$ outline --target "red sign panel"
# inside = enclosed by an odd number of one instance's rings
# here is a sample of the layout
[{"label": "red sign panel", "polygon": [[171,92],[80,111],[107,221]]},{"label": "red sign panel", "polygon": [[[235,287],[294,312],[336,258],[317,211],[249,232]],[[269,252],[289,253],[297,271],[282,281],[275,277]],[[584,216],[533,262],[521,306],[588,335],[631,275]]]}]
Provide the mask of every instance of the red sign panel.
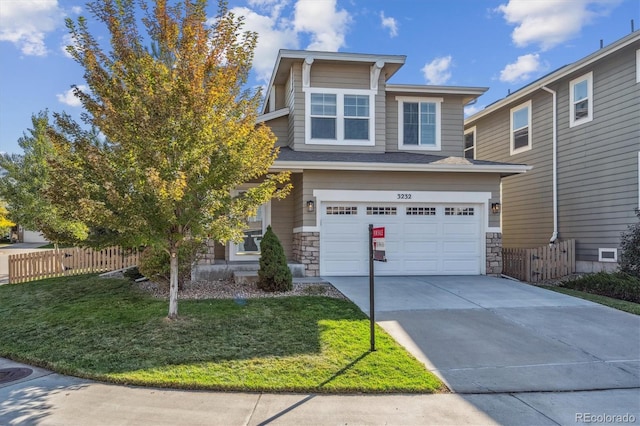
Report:
[{"label": "red sign panel", "polygon": [[375,238],[385,238],[385,228],[383,227],[372,228],[372,237]]}]

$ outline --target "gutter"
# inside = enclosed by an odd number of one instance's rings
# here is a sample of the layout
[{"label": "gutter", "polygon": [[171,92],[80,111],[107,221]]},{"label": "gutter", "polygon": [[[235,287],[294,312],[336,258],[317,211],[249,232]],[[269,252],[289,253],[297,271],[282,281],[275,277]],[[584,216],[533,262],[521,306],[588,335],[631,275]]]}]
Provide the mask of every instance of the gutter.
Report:
[{"label": "gutter", "polygon": [[503,165],[470,165],[466,164],[462,165],[450,164],[423,164],[389,163],[348,162],[308,161],[286,161],[276,160],[270,168],[270,170],[345,170],[368,171],[409,171],[432,172],[441,172],[500,173],[504,176],[525,173],[533,168],[532,166],[507,164]]},{"label": "gutter", "polygon": [[558,185],[557,180],[557,92],[545,86],[541,86],[541,89],[551,94],[552,96],[552,169],[553,203],[553,232],[549,242],[550,246],[556,243],[558,238],[558,198],[557,189]]}]

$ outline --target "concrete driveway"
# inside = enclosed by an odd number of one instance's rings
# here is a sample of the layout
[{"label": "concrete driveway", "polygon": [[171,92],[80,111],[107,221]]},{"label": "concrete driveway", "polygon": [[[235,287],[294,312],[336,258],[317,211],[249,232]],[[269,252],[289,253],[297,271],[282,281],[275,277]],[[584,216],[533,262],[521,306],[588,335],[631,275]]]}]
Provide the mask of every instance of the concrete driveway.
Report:
[{"label": "concrete driveway", "polygon": [[[421,277],[375,277],[375,307],[376,321],[429,368],[441,377],[453,392],[466,393],[573,391],[640,388],[640,317],[586,301],[510,280],[483,276],[425,276]],[[369,308],[369,277],[324,277],[368,314]]]},{"label": "concrete driveway", "polygon": [[38,249],[47,243],[16,243],[14,244],[4,245],[0,246],[0,285],[8,283],[9,277],[8,256],[14,254],[27,253],[44,250],[49,250],[47,249]]}]

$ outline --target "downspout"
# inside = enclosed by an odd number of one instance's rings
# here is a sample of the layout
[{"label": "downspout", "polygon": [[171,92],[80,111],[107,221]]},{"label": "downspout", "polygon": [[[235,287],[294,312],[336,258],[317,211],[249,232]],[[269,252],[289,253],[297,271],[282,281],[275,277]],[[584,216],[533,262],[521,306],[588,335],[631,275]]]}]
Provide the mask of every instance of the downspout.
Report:
[{"label": "downspout", "polygon": [[553,232],[549,242],[550,245],[555,244],[558,238],[558,203],[557,186],[558,188],[557,179],[557,104],[557,92],[544,86],[540,87],[547,92],[552,94],[552,155],[552,168],[553,202]]}]

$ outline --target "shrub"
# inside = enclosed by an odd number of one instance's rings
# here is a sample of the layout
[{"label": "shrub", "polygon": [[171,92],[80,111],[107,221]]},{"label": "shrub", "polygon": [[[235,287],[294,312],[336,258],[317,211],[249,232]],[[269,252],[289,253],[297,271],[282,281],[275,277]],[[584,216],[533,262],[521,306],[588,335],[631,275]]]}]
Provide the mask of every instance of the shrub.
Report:
[{"label": "shrub", "polygon": [[611,273],[602,272],[594,274],[586,275],[577,279],[568,281],[562,284],[563,287],[614,298],[624,300],[631,302],[640,303],[640,279],[627,273],[621,272]]},{"label": "shrub", "polygon": [[[146,277],[162,286],[168,287],[170,282],[170,260],[169,253],[165,250],[149,246],[145,249],[140,256],[139,265],[139,271]],[[196,262],[199,255],[204,249],[202,242],[198,240],[187,240],[179,247],[178,254],[178,286],[181,291],[185,284],[190,281],[192,265]]]},{"label": "shrub", "polygon": [[260,243],[261,256],[259,263],[258,279],[257,286],[264,291],[271,292],[278,292],[289,291],[293,288],[292,281],[292,273],[288,266],[284,251],[279,239],[269,225]]},{"label": "shrub", "polygon": [[[640,278],[640,222],[638,222],[629,226],[627,231],[622,234],[621,239],[621,245],[620,268],[621,271],[634,276]],[[640,209],[636,209],[635,212],[639,220],[640,218]]]},{"label": "shrub", "polygon": [[134,281],[140,278],[144,277],[144,275],[140,273],[139,268],[137,267],[133,267],[128,269],[123,272],[123,276],[127,278],[132,281]]}]

